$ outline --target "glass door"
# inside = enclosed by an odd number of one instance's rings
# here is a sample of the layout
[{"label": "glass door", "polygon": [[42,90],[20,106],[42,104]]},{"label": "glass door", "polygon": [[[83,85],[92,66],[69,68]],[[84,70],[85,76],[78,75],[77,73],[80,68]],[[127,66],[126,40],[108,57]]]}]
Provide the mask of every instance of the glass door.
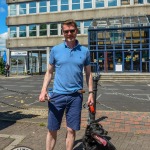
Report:
[{"label": "glass door", "polygon": [[149,58],[149,50],[143,50],[142,53],[142,72],[149,72],[150,71],[149,68],[150,61]]},{"label": "glass door", "polygon": [[115,51],[115,64],[114,62],[115,66],[115,71],[118,72],[116,71],[121,72],[123,71],[123,61],[122,63],[123,59],[122,60],[123,56],[123,52],[121,51]]},{"label": "glass door", "polygon": [[125,72],[132,71],[133,64],[132,57],[132,52],[130,51],[124,51],[124,70]]},{"label": "glass door", "polygon": [[113,51],[109,51],[111,52],[107,52],[106,61],[108,62],[105,63],[106,67],[106,70],[109,72],[113,72],[114,68],[113,59]]},{"label": "glass door", "polygon": [[134,51],[133,54],[133,59],[132,57],[133,63],[133,71],[139,72],[140,70],[140,51]]},{"label": "glass door", "polygon": [[104,52],[98,52],[98,61],[100,73],[102,71],[103,73],[104,69]]}]

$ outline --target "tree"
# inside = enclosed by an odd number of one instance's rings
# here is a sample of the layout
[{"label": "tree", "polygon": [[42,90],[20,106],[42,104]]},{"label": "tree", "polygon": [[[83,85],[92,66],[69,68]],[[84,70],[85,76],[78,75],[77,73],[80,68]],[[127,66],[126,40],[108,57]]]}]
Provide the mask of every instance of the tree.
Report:
[{"label": "tree", "polygon": [[4,74],[5,69],[5,65],[2,58],[0,58],[0,73],[1,75]]}]

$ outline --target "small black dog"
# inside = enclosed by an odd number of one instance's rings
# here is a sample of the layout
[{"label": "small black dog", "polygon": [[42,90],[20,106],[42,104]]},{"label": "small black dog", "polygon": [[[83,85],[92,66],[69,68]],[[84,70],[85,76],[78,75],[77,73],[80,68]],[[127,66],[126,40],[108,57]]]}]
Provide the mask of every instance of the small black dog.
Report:
[{"label": "small black dog", "polygon": [[[103,129],[102,125],[99,124],[99,119],[94,121],[93,121],[88,125],[87,126],[86,131],[85,129],[85,134],[82,140],[83,145],[83,149],[86,150],[116,150],[116,149],[113,144],[108,140],[112,139],[108,136],[107,137],[108,132],[104,129]],[[100,117],[101,121],[102,119]]]}]

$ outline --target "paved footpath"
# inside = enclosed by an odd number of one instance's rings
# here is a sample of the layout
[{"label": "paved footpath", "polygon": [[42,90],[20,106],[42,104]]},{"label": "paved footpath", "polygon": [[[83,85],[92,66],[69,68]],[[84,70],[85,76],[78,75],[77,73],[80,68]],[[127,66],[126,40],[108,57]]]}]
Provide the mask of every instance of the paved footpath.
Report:
[{"label": "paved footpath", "polygon": [[[0,115],[0,150],[10,150],[14,147],[24,146],[32,148],[34,150],[45,150],[45,141],[47,130],[46,125],[47,127],[47,110],[43,108],[32,108],[27,110],[19,110],[13,111],[9,113],[1,112]],[[150,144],[150,121],[148,116],[144,113],[140,114],[140,113],[123,112],[119,112],[97,111],[96,119],[105,116],[109,117],[101,122],[103,126],[109,133],[108,135],[112,138],[111,142],[116,146],[117,150],[149,150]],[[75,143],[74,150],[82,150],[82,138],[84,134],[87,121],[87,117],[88,111],[83,109],[82,116],[82,121],[81,130],[77,132],[76,140]],[[66,133],[65,122],[65,118],[63,118],[62,128],[58,132],[58,137],[56,145],[55,150],[65,150],[65,139]],[[143,118],[142,120],[136,121],[137,117]]]},{"label": "paved footpath", "polygon": [[[47,107],[33,106],[26,109],[21,109],[21,107],[12,107],[12,106],[7,109],[1,109],[0,114],[0,150],[10,150],[15,147],[22,146],[30,147],[34,150],[45,150],[45,142],[47,130],[46,126],[47,126]],[[112,138],[111,141],[115,146],[119,150],[150,150],[150,112],[141,112],[121,111],[117,111],[97,110],[96,115],[96,119],[106,116],[108,118],[100,122],[103,126],[109,133],[108,135]],[[81,130],[77,132],[76,141],[75,140],[74,150],[82,150],[82,138],[84,134],[87,123],[88,110],[83,109],[82,114]],[[63,118],[62,127],[58,132],[58,137],[56,145],[55,150],[65,150],[65,139],[66,133],[65,122],[65,118]],[[2,106],[5,106],[6,101],[3,101]],[[2,88],[0,92],[4,91]],[[16,86],[15,90],[18,87]],[[23,86],[20,87],[23,88]],[[3,83],[4,85],[4,80]],[[9,103],[9,98],[8,101]]]},{"label": "paved footpath", "polygon": [[[45,150],[45,139],[47,130],[46,127],[39,124],[31,123],[16,123],[10,122],[0,121],[1,126],[0,137],[0,149],[3,150],[11,150],[8,148],[13,148],[13,146],[24,146],[29,147],[35,150]],[[115,132],[109,132],[109,134],[112,138],[111,142],[116,146],[117,150],[149,150],[149,145],[150,135],[142,134],[127,133]],[[55,150],[65,150],[65,128],[61,128],[58,133],[58,138]],[[81,129],[81,130],[77,132],[77,135],[75,143],[74,150],[82,150],[82,137],[84,134],[84,128]],[[17,141],[14,144],[13,141]],[[20,137],[22,141],[19,140]],[[8,135],[7,137],[5,136]]]}]

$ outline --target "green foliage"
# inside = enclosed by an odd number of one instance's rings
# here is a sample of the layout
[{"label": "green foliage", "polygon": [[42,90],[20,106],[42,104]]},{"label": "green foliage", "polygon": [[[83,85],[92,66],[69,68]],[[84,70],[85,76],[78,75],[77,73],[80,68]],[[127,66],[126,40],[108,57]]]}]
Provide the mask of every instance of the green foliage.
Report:
[{"label": "green foliage", "polygon": [[5,69],[5,65],[2,58],[0,58],[0,73],[1,75],[4,74]]}]

